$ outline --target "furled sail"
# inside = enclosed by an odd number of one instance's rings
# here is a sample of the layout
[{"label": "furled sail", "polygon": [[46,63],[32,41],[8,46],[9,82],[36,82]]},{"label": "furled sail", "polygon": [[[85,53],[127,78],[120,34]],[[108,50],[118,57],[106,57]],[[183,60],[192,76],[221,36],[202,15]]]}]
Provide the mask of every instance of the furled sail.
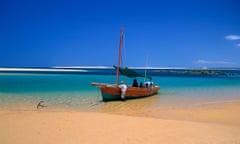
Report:
[{"label": "furled sail", "polygon": [[[133,70],[128,68],[129,67],[121,67],[120,66],[119,71],[121,74],[131,78],[136,77],[145,77],[144,75],[140,74]],[[117,66],[114,65],[113,67],[117,70]],[[148,78],[151,78],[149,76],[145,76]]]}]

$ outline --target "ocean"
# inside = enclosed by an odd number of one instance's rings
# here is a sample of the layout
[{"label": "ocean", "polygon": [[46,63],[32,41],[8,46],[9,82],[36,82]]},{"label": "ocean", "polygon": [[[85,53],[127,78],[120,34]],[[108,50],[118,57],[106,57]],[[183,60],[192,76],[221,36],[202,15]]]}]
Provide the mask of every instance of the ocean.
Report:
[{"label": "ocean", "polygon": [[[98,88],[91,85],[92,82],[107,83],[115,83],[115,70],[110,68],[27,68],[19,68],[13,69],[9,68],[5,69],[1,68],[0,71],[0,109],[27,110],[37,110],[37,106],[40,101],[44,101],[42,104],[48,107],[38,109],[38,110],[67,111],[71,110],[76,111],[89,111],[113,113],[127,113],[146,112],[153,109],[157,110],[162,109],[169,109],[187,107],[189,108],[212,103],[217,103],[240,100],[240,69],[210,69],[206,70],[186,69],[151,69],[147,70],[147,74],[152,76],[154,84],[159,85],[161,88],[158,94],[153,96],[139,99],[128,100],[124,102],[119,101],[109,102],[103,102],[101,98],[101,94]],[[120,75],[120,80],[125,80],[128,85],[132,85],[132,79]],[[144,69],[136,69],[139,73],[144,73]],[[138,82],[144,81],[144,78],[137,78]]]}]

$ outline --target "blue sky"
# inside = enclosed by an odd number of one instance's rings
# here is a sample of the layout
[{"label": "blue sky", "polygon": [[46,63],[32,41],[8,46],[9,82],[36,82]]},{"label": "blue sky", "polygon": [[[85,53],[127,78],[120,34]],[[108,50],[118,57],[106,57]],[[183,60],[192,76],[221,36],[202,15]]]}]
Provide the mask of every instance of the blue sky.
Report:
[{"label": "blue sky", "polygon": [[146,57],[148,57],[148,66],[161,67],[240,67],[240,0],[141,0],[93,0],[89,1],[83,0],[43,0],[39,1],[35,0],[0,0],[0,67],[37,67],[60,66],[111,66],[117,63],[117,54],[119,43],[119,36],[122,25],[125,29],[123,49],[123,66],[146,66]]}]

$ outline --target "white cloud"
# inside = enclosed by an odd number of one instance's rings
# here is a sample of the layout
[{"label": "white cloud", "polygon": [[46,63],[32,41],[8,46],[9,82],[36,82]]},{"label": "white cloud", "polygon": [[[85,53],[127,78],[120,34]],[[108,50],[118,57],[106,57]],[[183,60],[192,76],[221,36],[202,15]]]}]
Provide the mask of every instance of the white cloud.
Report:
[{"label": "white cloud", "polygon": [[196,63],[199,64],[205,64],[209,63],[209,61],[203,60],[197,60]]},{"label": "white cloud", "polygon": [[231,40],[240,40],[240,36],[238,35],[229,35],[224,37],[226,38],[224,39]]},{"label": "white cloud", "polygon": [[232,62],[224,61],[214,61],[202,60],[198,60],[194,63],[201,64],[206,64],[204,65],[209,64],[207,65],[212,64],[217,64],[220,65],[218,64],[223,65],[229,65],[234,64]]}]

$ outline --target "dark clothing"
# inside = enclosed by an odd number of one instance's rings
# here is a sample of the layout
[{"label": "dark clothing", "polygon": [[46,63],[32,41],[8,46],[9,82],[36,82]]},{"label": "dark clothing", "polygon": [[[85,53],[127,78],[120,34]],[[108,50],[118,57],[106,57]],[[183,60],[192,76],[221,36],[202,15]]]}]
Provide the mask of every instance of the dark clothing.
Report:
[{"label": "dark clothing", "polygon": [[136,79],[134,79],[133,82],[132,87],[138,87],[138,83]]}]

